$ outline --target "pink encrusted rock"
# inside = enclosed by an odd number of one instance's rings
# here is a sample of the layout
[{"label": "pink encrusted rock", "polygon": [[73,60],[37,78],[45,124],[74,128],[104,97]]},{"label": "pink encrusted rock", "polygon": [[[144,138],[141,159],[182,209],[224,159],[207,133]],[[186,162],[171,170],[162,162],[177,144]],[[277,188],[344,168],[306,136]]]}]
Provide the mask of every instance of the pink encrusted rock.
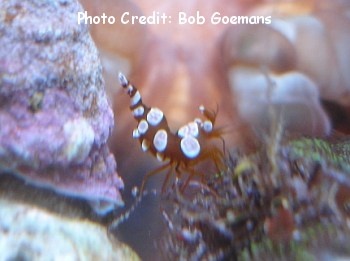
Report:
[{"label": "pink encrusted rock", "polygon": [[9,172],[25,178],[29,183],[51,188],[60,193],[84,198],[101,205],[116,206],[124,204],[118,191],[123,188],[123,182],[116,172],[116,163],[106,144],[114,124],[113,113],[108,103],[105,91],[101,65],[96,48],[88,32],[88,26],[77,24],[77,12],[84,10],[76,0],[34,0],[30,1],[10,0],[0,2],[0,150],[0,172]]}]

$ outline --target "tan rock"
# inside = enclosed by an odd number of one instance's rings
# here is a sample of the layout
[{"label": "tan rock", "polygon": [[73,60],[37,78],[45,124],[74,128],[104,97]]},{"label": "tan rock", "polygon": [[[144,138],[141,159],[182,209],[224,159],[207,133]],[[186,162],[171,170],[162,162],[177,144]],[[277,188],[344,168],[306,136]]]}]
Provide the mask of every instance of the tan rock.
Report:
[{"label": "tan rock", "polygon": [[82,219],[72,219],[53,214],[43,209],[26,204],[19,203],[10,200],[0,199],[0,260],[66,260],[64,261],[83,260],[139,260],[138,256],[127,246],[115,240],[110,240],[104,227]]}]

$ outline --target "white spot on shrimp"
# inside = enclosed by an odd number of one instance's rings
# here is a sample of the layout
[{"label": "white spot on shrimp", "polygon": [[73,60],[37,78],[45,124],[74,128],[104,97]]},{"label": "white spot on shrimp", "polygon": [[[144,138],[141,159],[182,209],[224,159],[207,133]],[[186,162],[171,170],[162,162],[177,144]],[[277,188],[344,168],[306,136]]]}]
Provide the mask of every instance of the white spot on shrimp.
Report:
[{"label": "white spot on shrimp", "polygon": [[166,131],[162,129],[160,130],[158,130],[155,135],[153,140],[153,144],[157,151],[160,152],[164,151],[167,145],[167,139],[168,135]]},{"label": "white spot on shrimp", "polygon": [[134,129],[133,131],[133,135],[132,133],[134,139],[138,139],[140,137],[140,133],[138,129]]},{"label": "white spot on shrimp", "polygon": [[179,137],[183,137],[190,136],[197,137],[199,132],[198,129],[198,124],[195,122],[191,122],[182,127],[178,130],[178,135]]},{"label": "white spot on shrimp", "polygon": [[204,120],[203,126],[203,130],[208,133],[212,131],[213,127],[213,125],[211,121],[207,120],[205,122]]},{"label": "white spot on shrimp", "polygon": [[161,162],[164,161],[164,154],[160,153],[156,153],[156,155],[157,159]]},{"label": "white spot on shrimp", "polygon": [[127,86],[128,85],[128,81],[124,74],[123,75],[120,71],[118,75],[118,76],[120,84],[123,86]]},{"label": "white spot on shrimp", "polygon": [[144,111],[144,107],[143,106],[139,106],[137,107],[133,110],[133,114],[135,117],[139,117],[143,115]]},{"label": "white spot on shrimp", "polygon": [[132,92],[133,92],[134,88],[132,85],[131,85],[129,85],[127,89],[127,92],[130,96]]},{"label": "white spot on shrimp", "polygon": [[141,142],[143,143],[141,145],[143,152],[144,150],[144,152],[148,150],[150,145],[150,142],[145,139]]},{"label": "white spot on shrimp", "polygon": [[183,138],[182,139],[180,145],[182,151],[187,158],[194,158],[199,155],[200,151],[200,145],[197,139],[191,136],[187,136]]},{"label": "white spot on shrimp", "polygon": [[139,123],[137,128],[139,132],[141,135],[146,133],[149,127],[149,126],[146,120],[141,120]]},{"label": "white spot on shrimp", "polygon": [[130,104],[132,106],[136,105],[141,99],[141,95],[139,91],[135,91],[137,92],[131,97]]},{"label": "white spot on shrimp", "polygon": [[154,126],[155,126],[160,123],[163,118],[163,113],[160,109],[156,108],[151,108],[147,115],[147,119],[148,123]]}]

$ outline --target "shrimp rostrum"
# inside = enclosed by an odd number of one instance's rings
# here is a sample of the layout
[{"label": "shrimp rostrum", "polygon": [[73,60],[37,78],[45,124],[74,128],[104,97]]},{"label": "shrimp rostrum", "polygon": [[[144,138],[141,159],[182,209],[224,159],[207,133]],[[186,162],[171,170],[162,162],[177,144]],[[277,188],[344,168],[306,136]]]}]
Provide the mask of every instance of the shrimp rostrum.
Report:
[{"label": "shrimp rostrum", "polygon": [[[166,117],[160,109],[153,107],[149,107],[144,104],[140,92],[128,80],[122,73],[119,73],[119,80],[121,85],[127,92],[130,97],[130,108],[137,123],[137,127],[134,129],[132,134],[134,138],[139,140],[143,151],[148,151],[164,164],[149,173],[144,177],[141,188],[142,192],[147,179],[152,176],[163,171],[167,170],[167,174],[162,188],[163,192],[172,172],[176,172],[177,177],[180,177],[182,173],[188,173],[188,178],[185,184],[189,182],[192,177],[200,172],[195,168],[199,164],[206,161],[211,161],[218,172],[223,165],[224,149],[224,141],[222,137],[222,130],[214,128],[214,126],[217,112],[207,110],[203,105],[199,106],[199,110],[205,119],[203,120],[197,118],[193,121],[188,123],[180,128],[174,133],[169,128]],[[223,144],[221,149],[217,146],[217,142],[213,142],[214,139],[220,139]]]}]

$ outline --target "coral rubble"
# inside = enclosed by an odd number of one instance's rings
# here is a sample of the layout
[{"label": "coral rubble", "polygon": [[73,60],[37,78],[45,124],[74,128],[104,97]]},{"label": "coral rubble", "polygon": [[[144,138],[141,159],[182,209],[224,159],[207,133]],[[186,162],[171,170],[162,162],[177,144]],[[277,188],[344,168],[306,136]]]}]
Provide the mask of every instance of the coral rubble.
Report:
[{"label": "coral rubble", "polygon": [[350,184],[348,159],[343,157],[349,152],[348,142],[334,143],[324,140],[302,138],[280,143],[271,140],[260,152],[249,156],[232,153],[227,162],[227,169],[216,175],[206,176],[201,182],[193,180],[183,194],[177,189],[169,191],[163,210],[163,215],[168,226],[168,232],[160,242],[165,258],[179,260],[327,260],[327,258],[350,257],[349,239],[350,241],[349,220]]}]

